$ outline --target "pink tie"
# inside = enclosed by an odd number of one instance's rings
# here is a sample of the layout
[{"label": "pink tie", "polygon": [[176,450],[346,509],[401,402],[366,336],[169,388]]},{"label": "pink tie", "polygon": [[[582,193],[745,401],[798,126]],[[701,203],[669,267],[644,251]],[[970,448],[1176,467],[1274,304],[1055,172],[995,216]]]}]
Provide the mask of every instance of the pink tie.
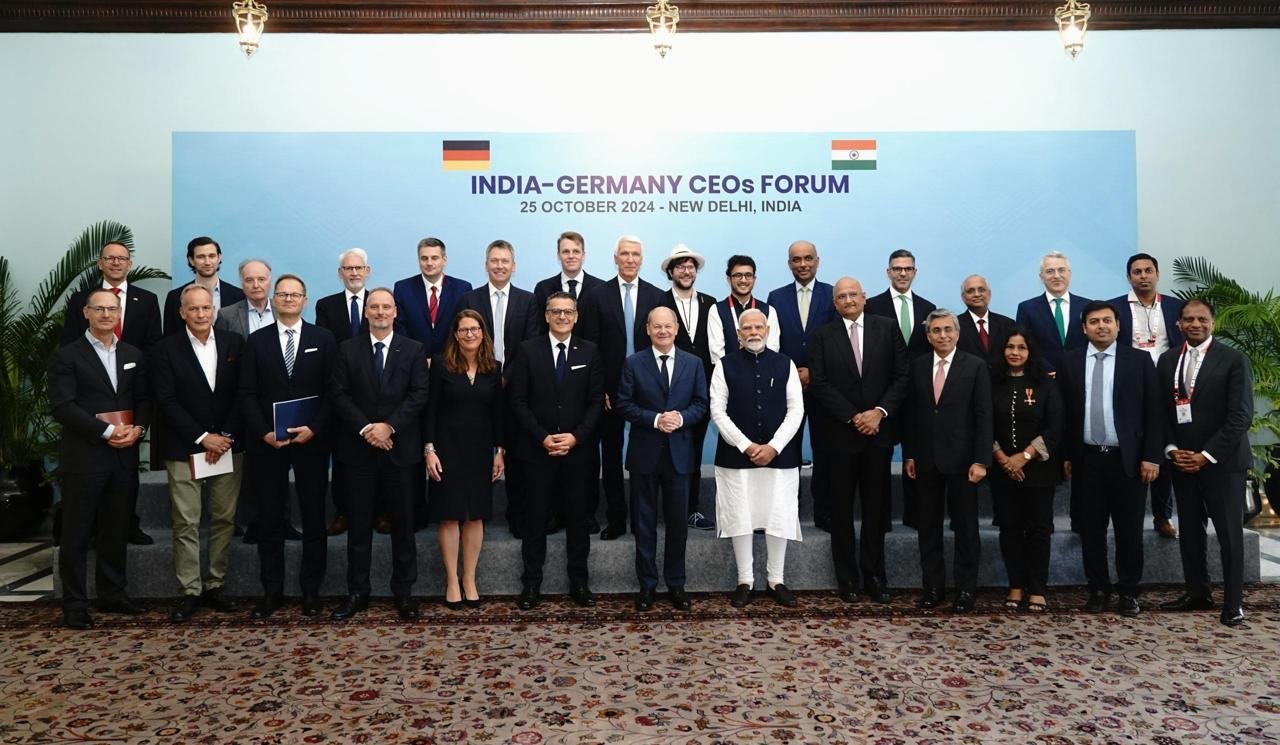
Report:
[{"label": "pink tie", "polygon": [[858,341],[857,328],[857,323],[852,323],[849,328],[849,338],[856,365],[860,375],[862,372],[862,357]]},{"label": "pink tie", "polygon": [[937,362],[937,368],[933,382],[933,390],[935,399],[935,403],[939,402],[945,380],[945,367],[946,361],[944,359]]}]

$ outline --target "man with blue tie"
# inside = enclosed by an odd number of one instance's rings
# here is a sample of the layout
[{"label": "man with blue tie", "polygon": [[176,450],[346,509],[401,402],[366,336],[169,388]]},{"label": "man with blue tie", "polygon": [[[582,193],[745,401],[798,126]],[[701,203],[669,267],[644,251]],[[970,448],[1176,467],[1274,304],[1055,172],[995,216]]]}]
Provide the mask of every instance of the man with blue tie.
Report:
[{"label": "man with blue tie", "polygon": [[1163,433],[1157,375],[1150,356],[1126,344],[1117,343],[1117,313],[1109,303],[1090,300],[1083,308],[1080,324],[1088,340],[1087,346],[1065,352],[1056,376],[1063,393],[1066,414],[1065,469],[1072,478],[1072,507],[1079,512],[1077,518],[1089,595],[1085,610],[1098,614],[1108,607],[1111,595],[1110,575],[1107,564],[1107,528],[1110,521],[1115,533],[1118,613],[1131,618],[1140,612],[1137,596],[1143,569],[1142,521],[1146,487],[1159,475]]},{"label": "man with blue tie", "polygon": [[647,612],[653,605],[657,581],[656,542],[659,508],[666,526],[663,569],[670,602],[678,610],[689,610],[691,602],[685,590],[685,558],[688,475],[693,466],[691,430],[708,416],[708,389],[702,362],[696,356],[674,347],[678,326],[675,312],[662,306],[649,312],[646,329],[652,348],[629,356],[622,370],[615,409],[632,427],[625,461],[631,478],[631,521],[636,540],[636,570],[641,589],[635,601],[636,609]]},{"label": "man with blue tie", "polygon": [[1066,351],[1084,347],[1088,341],[1081,326],[1071,321],[1091,300],[1068,292],[1072,274],[1069,260],[1061,251],[1051,251],[1042,258],[1039,273],[1045,292],[1018,304],[1015,322],[1030,330],[1043,354],[1044,369],[1052,376],[1061,364]]}]

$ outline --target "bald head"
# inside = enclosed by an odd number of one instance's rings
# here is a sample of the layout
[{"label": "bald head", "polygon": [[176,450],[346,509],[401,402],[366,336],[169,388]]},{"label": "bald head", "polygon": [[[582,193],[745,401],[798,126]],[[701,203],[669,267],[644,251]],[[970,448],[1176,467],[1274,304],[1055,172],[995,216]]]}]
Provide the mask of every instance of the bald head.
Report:
[{"label": "bald head", "polygon": [[842,318],[855,322],[862,314],[865,304],[866,297],[860,282],[856,279],[851,277],[843,277],[836,282],[833,291],[833,302],[836,310]]},{"label": "bald head", "polygon": [[963,280],[961,290],[963,303],[975,316],[984,317],[987,313],[991,297],[991,291],[985,278],[977,274],[972,274]]}]

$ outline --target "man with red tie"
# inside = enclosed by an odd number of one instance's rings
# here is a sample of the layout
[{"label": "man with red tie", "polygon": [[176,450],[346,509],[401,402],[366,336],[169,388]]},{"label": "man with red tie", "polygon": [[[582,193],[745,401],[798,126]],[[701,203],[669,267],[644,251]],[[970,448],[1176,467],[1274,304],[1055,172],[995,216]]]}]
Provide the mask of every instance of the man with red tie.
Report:
[{"label": "man with red tie", "polygon": [[958,317],[960,333],[957,349],[990,360],[993,354],[999,353],[1002,349],[1005,336],[1014,323],[1012,318],[990,311],[989,304],[993,294],[985,278],[976,273],[965,278],[961,287],[961,298],[968,311]]}]

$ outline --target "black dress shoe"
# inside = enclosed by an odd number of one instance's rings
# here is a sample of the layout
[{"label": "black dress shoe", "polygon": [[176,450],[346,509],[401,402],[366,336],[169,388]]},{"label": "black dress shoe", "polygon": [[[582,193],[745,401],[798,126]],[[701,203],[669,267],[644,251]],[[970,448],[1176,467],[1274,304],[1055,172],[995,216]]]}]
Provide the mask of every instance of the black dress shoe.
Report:
[{"label": "black dress shoe", "polygon": [[926,589],[916,603],[917,607],[921,609],[932,609],[938,607],[942,601],[941,594],[938,590],[932,589]]},{"label": "black dress shoe", "polygon": [[258,542],[258,533],[256,525],[250,525],[245,528],[242,540],[245,545],[256,545]]},{"label": "black dress shoe", "polygon": [[154,539],[150,535],[146,533],[138,526],[134,526],[130,531],[128,538],[128,543],[134,545],[150,545],[154,543]]},{"label": "black dress shoe", "polygon": [[367,610],[369,603],[369,595],[365,593],[355,593],[348,595],[344,602],[332,611],[331,615],[331,619],[337,621],[343,621],[349,619],[357,613]]},{"label": "black dress shoe", "polygon": [[514,523],[508,523],[508,531],[512,537],[518,540],[523,540],[525,536],[523,529]]},{"label": "black dress shoe", "polygon": [[95,605],[100,612],[129,615],[137,615],[143,613],[144,609],[127,596],[120,597],[111,599],[99,600]]},{"label": "black dress shoe", "polygon": [[878,603],[885,604],[890,603],[892,599],[891,595],[888,590],[883,584],[877,582],[875,583],[868,583],[865,588],[865,592],[871,600]]},{"label": "black dress shoe", "polygon": [[612,525],[607,525],[599,534],[599,538],[602,540],[614,540],[626,533],[626,529],[625,525],[618,526]]},{"label": "black dress shoe", "polygon": [[1184,592],[1175,599],[1163,602],[1159,606],[1160,610],[1175,611],[1206,610],[1212,610],[1215,606],[1214,602],[1211,597],[1200,596]]},{"label": "black dress shoe", "polygon": [[814,522],[815,528],[829,533],[831,531],[830,518],[826,515],[814,515]]},{"label": "black dress shoe", "polygon": [[1104,611],[1110,603],[1110,594],[1101,590],[1091,590],[1087,601],[1084,607],[1084,610],[1091,613],[1100,613]]},{"label": "black dress shoe", "polygon": [[303,540],[303,534],[295,527],[291,524],[286,523],[284,534],[285,540],[290,541],[299,541]]},{"label": "black dress shoe", "polygon": [[847,603],[855,603],[859,601],[859,595],[855,585],[852,583],[840,583],[837,592],[837,596],[843,601]]},{"label": "black dress shoe", "polygon": [[225,595],[222,587],[207,589],[202,596],[202,603],[214,611],[221,613],[230,613],[236,611],[236,604]]},{"label": "black dress shoe", "polygon": [[752,589],[750,585],[746,584],[738,584],[730,598],[730,604],[736,608],[743,608],[751,602],[752,598]]},{"label": "black dress shoe", "polygon": [[766,593],[776,601],[780,605],[787,607],[796,607],[798,602],[793,592],[782,583],[779,583],[771,587],[767,587]]},{"label": "black dress shoe", "polygon": [[418,601],[411,597],[407,596],[397,596],[394,601],[394,606],[400,618],[407,621],[414,621],[420,619],[421,615],[419,608]]},{"label": "black dress shoe", "polygon": [[673,608],[677,610],[686,611],[691,609],[691,599],[683,587],[676,586],[668,588],[668,597]]},{"label": "black dress shoe", "polygon": [[1221,624],[1231,627],[1236,627],[1242,625],[1245,620],[1245,615],[1242,609],[1236,608],[1237,609],[1224,610],[1220,617]]},{"label": "black dress shoe", "polygon": [[443,598],[442,603],[449,611],[460,611],[465,607],[462,600],[451,601]]},{"label": "black dress shoe", "polygon": [[271,617],[283,604],[283,598],[279,595],[264,595],[255,605],[251,614],[253,619],[263,619]]},{"label": "black dress shoe", "polygon": [[597,604],[595,597],[586,584],[581,584],[571,588],[570,593],[570,598],[578,605],[582,607],[593,607]]},{"label": "black dress shoe", "polygon": [[957,594],[952,605],[952,612],[957,613],[965,613],[972,612],[975,607],[975,597],[971,592],[963,591]]},{"label": "black dress shoe", "polygon": [[600,531],[600,525],[598,521],[595,517],[591,517],[587,522],[586,529],[588,533],[596,533]]},{"label": "black dress shoe", "polygon": [[63,625],[69,628],[77,630],[87,630],[92,628],[94,623],[87,609],[82,607],[63,609]]},{"label": "black dress shoe", "polygon": [[635,609],[639,611],[648,611],[653,607],[655,599],[655,591],[651,588],[642,588],[637,595],[634,602]]},{"label": "black dress shoe", "polygon": [[518,598],[517,605],[520,610],[529,610],[539,606],[541,599],[540,592],[537,587],[529,586],[525,586]]},{"label": "black dress shoe", "polygon": [[323,609],[322,601],[317,594],[308,594],[304,593],[302,604],[302,615],[309,617],[314,617],[319,616]]},{"label": "black dress shoe", "polygon": [[174,623],[185,623],[193,617],[201,605],[201,600],[200,596],[194,595],[185,595],[179,602],[170,615],[170,621]]},{"label": "black dress shoe", "polygon": [[561,522],[557,517],[553,516],[547,520],[545,531],[545,535],[552,535],[559,532],[564,528]]},{"label": "black dress shoe", "polygon": [[1121,616],[1128,617],[1135,617],[1139,615],[1140,611],[1140,607],[1136,597],[1128,594],[1120,594],[1117,606],[1117,611]]}]

